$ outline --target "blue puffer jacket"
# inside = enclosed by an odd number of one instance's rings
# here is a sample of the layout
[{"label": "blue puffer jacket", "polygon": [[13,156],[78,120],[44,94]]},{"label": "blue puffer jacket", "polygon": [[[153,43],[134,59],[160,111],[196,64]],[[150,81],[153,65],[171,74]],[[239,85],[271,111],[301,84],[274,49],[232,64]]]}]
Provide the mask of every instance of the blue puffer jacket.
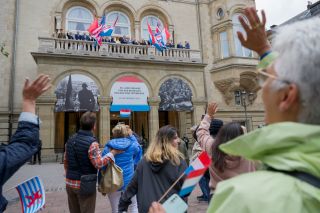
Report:
[{"label": "blue puffer jacket", "polygon": [[134,172],[134,166],[137,165],[140,160],[142,156],[142,149],[134,135],[132,135],[126,138],[118,138],[110,140],[105,146],[102,154],[104,155],[108,153],[110,149],[112,149],[123,150],[124,152],[115,156],[115,162],[118,166],[122,168],[123,172],[123,176],[124,184],[122,188],[119,190],[124,190],[131,180],[133,176]]}]

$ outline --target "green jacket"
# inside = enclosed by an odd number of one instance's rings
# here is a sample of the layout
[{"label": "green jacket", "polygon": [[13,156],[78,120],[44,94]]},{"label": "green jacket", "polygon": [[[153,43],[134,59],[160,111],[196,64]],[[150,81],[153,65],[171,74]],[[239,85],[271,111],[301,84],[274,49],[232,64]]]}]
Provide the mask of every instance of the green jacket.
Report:
[{"label": "green jacket", "polygon": [[[207,212],[236,213],[291,213],[320,212],[320,189],[313,186],[294,177],[279,172],[265,171],[259,171],[257,172],[244,174],[220,183],[216,190]],[[221,150],[229,154],[243,156],[249,159],[261,161],[263,163],[278,170],[293,171],[293,170],[306,172],[320,178],[320,126],[310,125],[288,122],[284,122],[264,127],[241,137],[235,139],[226,144],[220,146]]]}]

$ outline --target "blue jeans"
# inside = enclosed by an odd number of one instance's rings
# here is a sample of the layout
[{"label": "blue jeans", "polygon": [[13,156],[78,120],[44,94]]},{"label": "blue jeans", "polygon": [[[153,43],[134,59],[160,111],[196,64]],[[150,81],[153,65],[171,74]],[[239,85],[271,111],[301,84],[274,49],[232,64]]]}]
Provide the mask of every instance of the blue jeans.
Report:
[{"label": "blue jeans", "polygon": [[199,184],[199,185],[205,199],[209,199],[210,195],[210,190],[209,186],[210,176],[209,179],[207,175],[205,175],[200,179]]}]

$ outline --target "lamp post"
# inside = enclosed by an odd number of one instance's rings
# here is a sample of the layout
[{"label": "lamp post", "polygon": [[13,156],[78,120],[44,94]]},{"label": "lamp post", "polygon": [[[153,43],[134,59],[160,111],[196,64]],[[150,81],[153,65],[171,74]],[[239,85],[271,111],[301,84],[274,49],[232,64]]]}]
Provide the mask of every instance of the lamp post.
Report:
[{"label": "lamp post", "polygon": [[254,97],[254,93],[251,92],[249,93],[244,90],[243,91],[239,91],[235,93],[235,97],[236,103],[244,107],[245,119],[245,125],[247,129],[248,127],[248,120],[247,111],[247,107],[253,103]]}]

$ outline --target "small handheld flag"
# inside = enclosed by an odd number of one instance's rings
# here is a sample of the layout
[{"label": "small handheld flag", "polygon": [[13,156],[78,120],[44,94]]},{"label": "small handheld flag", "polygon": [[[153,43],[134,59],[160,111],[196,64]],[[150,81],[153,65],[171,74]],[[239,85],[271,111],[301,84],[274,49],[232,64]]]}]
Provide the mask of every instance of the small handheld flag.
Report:
[{"label": "small handheld flag", "polygon": [[163,195],[157,202],[161,202],[165,197],[172,189],[178,182],[178,181],[186,175],[187,176],[184,182],[180,192],[179,195],[182,197],[191,193],[194,188],[210,165],[211,163],[211,159],[208,155],[207,152],[203,151],[198,157],[198,158],[194,160],[186,170],[185,172],[180,175],[180,176],[171,186]]},{"label": "small handheld flag", "polygon": [[120,117],[123,118],[129,118],[131,113],[131,110],[127,109],[121,109],[120,112]]},{"label": "small handheld flag", "polygon": [[198,158],[194,160],[186,170],[185,173],[187,176],[179,194],[180,196],[184,196],[190,194],[193,190],[210,165],[211,163],[211,159],[205,151],[203,151],[199,156]]},{"label": "small handheld flag", "polygon": [[34,213],[38,211],[44,206],[45,202],[45,191],[42,182],[38,176],[36,176],[22,183],[16,187],[17,190],[19,194],[22,207],[22,212],[25,213]]}]

